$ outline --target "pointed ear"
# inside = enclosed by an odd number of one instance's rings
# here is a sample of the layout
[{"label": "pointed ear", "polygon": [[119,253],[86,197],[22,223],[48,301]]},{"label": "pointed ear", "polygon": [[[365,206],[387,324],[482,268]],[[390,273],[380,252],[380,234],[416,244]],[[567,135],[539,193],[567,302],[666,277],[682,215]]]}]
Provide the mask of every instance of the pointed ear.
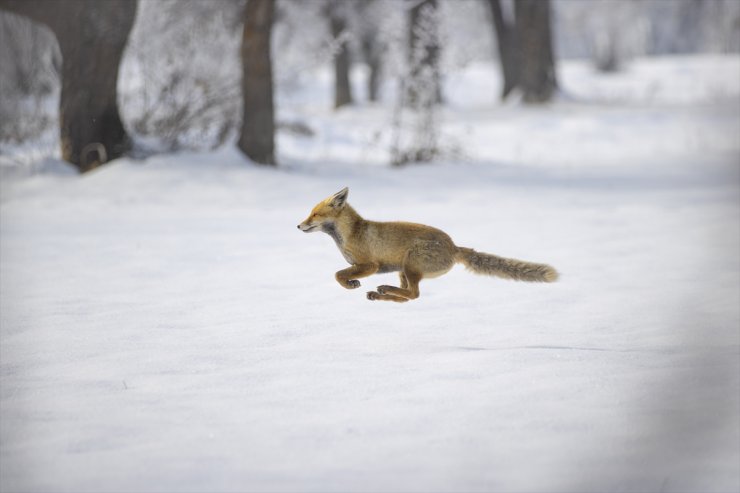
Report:
[{"label": "pointed ear", "polygon": [[334,208],[340,209],[345,205],[348,195],[348,187],[345,188],[335,194],[330,198],[329,205]]}]

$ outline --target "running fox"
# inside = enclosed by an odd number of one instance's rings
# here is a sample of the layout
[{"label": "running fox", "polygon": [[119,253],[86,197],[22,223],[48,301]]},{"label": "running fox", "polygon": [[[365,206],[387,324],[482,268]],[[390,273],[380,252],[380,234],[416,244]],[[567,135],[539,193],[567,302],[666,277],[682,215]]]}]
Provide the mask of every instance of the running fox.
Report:
[{"label": "running fox", "polygon": [[505,258],[456,246],[448,235],[440,230],[426,225],[404,222],[376,222],[363,219],[347,202],[348,187],[316,204],[307,219],[296,227],[306,233],[320,231],[328,234],[333,238],[342,254],[351,267],[338,271],[335,276],[340,285],[348,289],[357,289],[361,285],[357,279],[375,274],[398,271],[400,276],[400,287],[382,285],[367,293],[367,299],[405,302],[419,297],[419,283],[422,279],[438,277],[448,272],[455,263],[461,263],[475,273],[522,281],[539,282],[555,282],[558,277],[557,271],[548,265]]}]

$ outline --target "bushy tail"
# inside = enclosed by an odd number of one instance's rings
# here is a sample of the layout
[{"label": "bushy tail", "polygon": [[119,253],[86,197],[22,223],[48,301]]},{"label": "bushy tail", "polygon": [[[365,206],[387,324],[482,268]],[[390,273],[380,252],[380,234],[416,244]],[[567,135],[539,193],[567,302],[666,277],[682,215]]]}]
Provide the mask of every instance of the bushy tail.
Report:
[{"label": "bushy tail", "polygon": [[559,275],[555,269],[549,265],[529,262],[512,259],[475,251],[473,249],[459,247],[456,260],[464,264],[466,268],[477,274],[489,275],[509,279],[520,281],[537,282],[553,282],[557,280]]}]

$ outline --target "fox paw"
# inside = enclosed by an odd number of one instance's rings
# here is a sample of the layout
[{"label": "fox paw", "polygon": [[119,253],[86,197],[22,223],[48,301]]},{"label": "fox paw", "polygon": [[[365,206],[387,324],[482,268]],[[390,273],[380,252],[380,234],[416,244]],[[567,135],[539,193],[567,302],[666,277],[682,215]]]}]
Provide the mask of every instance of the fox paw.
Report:
[{"label": "fox paw", "polygon": [[347,289],[355,289],[361,286],[361,285],[360,281],[356,280],[347,280],[344,285]]},{"label": "fox paw", "polygon": [[393,287],[388,285],[381,285],[376,288],[377,292],[381,294],[387,294],[388,292],[389,291],[393,289]]},{"label": "fox paw", "polygon": [[377,300],[379,297],[379,293],[374,291],[369,291],[366,296],[368,300]]}]

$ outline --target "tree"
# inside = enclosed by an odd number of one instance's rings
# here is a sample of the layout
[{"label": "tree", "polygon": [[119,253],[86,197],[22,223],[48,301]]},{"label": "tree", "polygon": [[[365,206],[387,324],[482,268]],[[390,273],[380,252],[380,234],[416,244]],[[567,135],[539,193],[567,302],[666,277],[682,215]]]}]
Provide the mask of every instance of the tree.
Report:
[{"label": "tree", "polygon": [[512,22],[508,21],[505,17],[500,0],[489,0],[489,5],[492,15],[502,73],[503,79],[503,86],[501,95],[501,99],[505,99],[510,94],[512,90],[518,86],[519,79],[518,43],[516,30]]},{"label": "tree", "polygon": [[[439,14],[436,0],[423,0],[412,4],[408,17],[408,68],[402,80],[404,85],[394,119],[394,129],[395,135],[391,151],[392,164],[398,166],[413,162],[430,162],[439,155],[438,140],[438,122],[437,107],[441,99],[441,93],[439,69],[440,42],[439,37]],[[404,138],[402,119],[405,107],[411,110],[413,121],[413,126],[410,139]]]},{"label": "tree", "polygon": [[557,88],[551,30],[551,9],[549,0],[514,0],[514,21],[506,20],[500,0],[489,0],[498,46],[499,55],[504,83],[501,96],[503,100],[516,88],[521,89],[524,102],[529,103],[543,103],[549,101]]},{"label": "tree", "polygon": [[51,116],[46,101],[59,85],[61,68],[61,55],[53,33],[47,26],[33,21],[26,17],[0,10],[0,80],[0,116],[0,141],[19,142],[38,136],[46,129],[59,126],[57,115]]},{"label": "tree", "polygon": [[360,32],[360,47],[363,58],[368,67],[367,90],[368,101],[375,102],[379,100],[380,87],[383,65],[383,57],[386,47],[379,32],[379,26],[383,21],[382,16],[386,14],[382,10],[383,6],[376,0],[362,0],[358,5],[358,29]]},{"label": "tree", "polygon": [[520,58],[519,84],[523,93],[523,100],[528,103],[541,103],[549,101],[557,88],[552,43],[550,12],[550,0],[520,0],[515,3],[516,25],[520,47]]},{"label": "tree", "polygon": [[274,115],[273,86],[271,51],[271,35],[275,6],[274,0],[248,0],[244,12],[244,25],[241,50],[242,72],[243,117],[238,146],[253,162],[275,166],[274,147],[275,119]]},{"label": "tree", "polygon": [[430,92],[433,96],[433,103],[442,102],[439,66],[440,47],[439,42],[439,17],[437,0],[423,0],[415,2],[409,10],[408,29],[408,58],[410,71],[406,86],[406,102],[413,107],[423,97],[422,92]]},{"label": "tree", "polygon": [[335,82],[334,105],[335,109],[347,105],[352,104],[353,100],[352,96],[349,72],[351,63],[350,62],[348,20],[348,10],[352,5],[343,0],[330,0],[326,6],[326,11],[328,18],[334,45],[333,50]]},{"label": "tree", "polygon": [[377,44],[374,38],[368,35],[362,38],[361,43],[362,53],[369,70],[367,81],[367,97],[370,102],[375,102],[379,101],[382,64],[382,57]]},{"label": "tree", "polygon": [[62,57],[60,107],[60,133],[62,158],[74,165],[82,172],[88,171],[107,161],[121,156],[131,147],[130,139],[120,119],[117,101],[117,86],[118,72],[123,52],[136,15],[137,2],[127,0],[111,0],[104,2],[93,0],[69,0],[62,2],[50,0],[0,0],[0,8],[24,16],[48,26],[56,37]]}]

